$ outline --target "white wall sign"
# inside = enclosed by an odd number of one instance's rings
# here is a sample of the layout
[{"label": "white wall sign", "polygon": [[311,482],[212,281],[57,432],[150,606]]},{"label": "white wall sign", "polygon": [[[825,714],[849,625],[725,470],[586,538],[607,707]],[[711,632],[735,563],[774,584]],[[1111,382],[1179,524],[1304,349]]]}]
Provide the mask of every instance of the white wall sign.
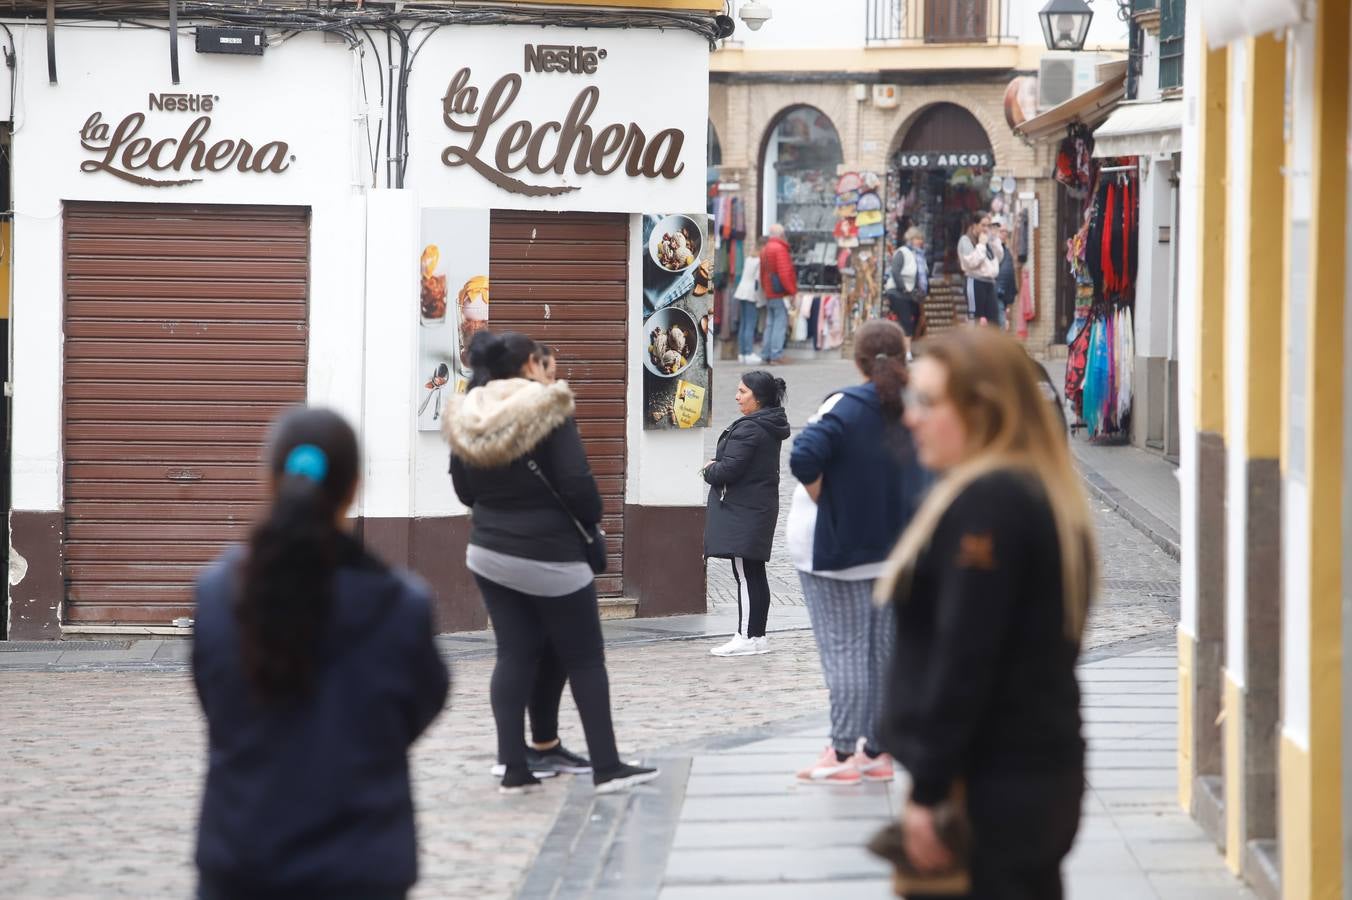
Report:
[{"label": "white wall sign", "polygon": [[703,208],[707,115],[707,45],[697,35],[671,32],[523,28],[447,29],[432,36],[421,54],[409,90],[411,178],[427,201],[462,206],[629,211],[639,208]]},{"label": "white wall sign", "polygon": [[[212,112],[221,101],[219,94],[151,93],[146,102],[147,112],[132,111],[113,124],[116,112],[106,122],[102,111],[90,113],[79,133],[80,144],[89,156],[79,165],[82,172],[107,174],[138,185],[155,187],[176,186],[202,181],[203,173],[235,170],[241,173],[282,174],[295,159],[286,140],[250,141],[244,138],[220,138],[211,134]],[[146,113],[162,113],[149,126]]]}]

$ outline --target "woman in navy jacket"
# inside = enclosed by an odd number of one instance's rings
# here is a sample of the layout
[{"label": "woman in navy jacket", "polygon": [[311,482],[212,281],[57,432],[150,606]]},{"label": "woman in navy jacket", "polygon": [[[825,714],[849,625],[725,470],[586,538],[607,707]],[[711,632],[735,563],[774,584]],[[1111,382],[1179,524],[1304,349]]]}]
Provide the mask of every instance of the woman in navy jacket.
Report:
[{"label": "woman in navy jacket", "polygon": [[356,435],[340,417],[328,411],[299,409],[275,424],[268,458],[274,497],[246,547],[229,550],[197,583],[192,673],[208,727],[209,759],[196,849],[200,898],[272,897],[403,898],[417,878],[414,808],[409,777],[408,748],[443,708],[449,685],[448,672],[434,645],[430,593],[365,553],[341,525],[355,494],[358,466]]},{"label": "woman in navy jacket", "polygon": [[856,783],[861,780],[891,781],[893,774],[892,761],[880,749],[877,732],[883,685],[895,640],[891,609],[872,604],[873,586],[888,556],[919,503],[930,479],[917,462],[908,431],[902,423],[902,392],[906,377],[904,334],[896,323],[875,319],[856,332],[855,361],[865,383],[833,393],[794,442],[789,467],[799,481],[788,523],[788,542],[800,576],[829,691],[831,712],[831,743],[816,762],[797,773],[800,781],[813,784]]}]

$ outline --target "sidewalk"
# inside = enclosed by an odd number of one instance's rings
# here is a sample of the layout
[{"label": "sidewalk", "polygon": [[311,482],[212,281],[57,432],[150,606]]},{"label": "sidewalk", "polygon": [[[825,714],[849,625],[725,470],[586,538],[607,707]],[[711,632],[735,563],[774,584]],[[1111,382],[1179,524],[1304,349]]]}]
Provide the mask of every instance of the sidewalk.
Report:
[{"label": "sidewalk", "polygon": [[[526,899],[575,896],[677,900],[700,898],[884,898],[891,895],[887,866],[862,849],[869,835],[900,812],[906,784],[830,787],[797,785],[791,773],[820,751],[826,720],[813,717],[782,725],[776,734],[735,736],[694,748],[670,750],[647,758],[663,768],[663,779],[629,798],[597,797],[584,784],[576,782],[519,896]],[[1081,669],[1086,736],[1090,743],[1084,815],[1076,845],[1065,867],[1069,897],[1097,900],[1216,900],[1254,896],[1226,871],[1222,856],[1177,804],[1175,742],[1176,700],[1174,650],[1168,645],[1086,663]]]},{"label": "sidewalk", "polygon": [[[1115,446],[1092,443],[1081,431],[1071,439],[1072,450],[1092,494],[1117,512],[1176,560],[1180,559],[1180,488],[1176,466],[1159,455],[1130,446]],[[1065,360],[1050,360],[1043,363],[1059,392],[1064,388]]]}]

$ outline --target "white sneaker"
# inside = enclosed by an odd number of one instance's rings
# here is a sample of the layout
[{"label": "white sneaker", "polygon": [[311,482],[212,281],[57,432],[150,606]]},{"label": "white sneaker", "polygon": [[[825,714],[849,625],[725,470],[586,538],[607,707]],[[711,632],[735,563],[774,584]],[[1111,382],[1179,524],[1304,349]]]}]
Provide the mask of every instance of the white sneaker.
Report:
[{"label": "white sneaker", "polygon": [[753,653],[759,655],[771,652],[771,648],[768,643],[768,635],[750,639],[753,646]]},{"label": "white sneaker", "polygon": [[764,361],[762,357],[756,354],[750,354],[745,357],[744,364],[749,365],[761,365]]},{"label": "white sneaker", "polygon": [[722,657],[752,655],[762,652],[756,649],[756,639],[748,638],[737,633],[726,643],[710,650],[711,655]]}]

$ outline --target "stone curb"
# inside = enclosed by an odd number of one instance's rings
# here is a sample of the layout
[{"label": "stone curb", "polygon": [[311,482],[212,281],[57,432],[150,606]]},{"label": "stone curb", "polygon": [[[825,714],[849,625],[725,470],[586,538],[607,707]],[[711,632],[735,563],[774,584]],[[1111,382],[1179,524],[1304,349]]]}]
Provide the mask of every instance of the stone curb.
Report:
[{"label": "stone curb", "polygon": [[1111,508],[1176,561],[1181,561],[1181,550],[1178,531],[1146,509],[1113,484],[1083,460],[1077,457],[1083,480],[1092,495]]}]

